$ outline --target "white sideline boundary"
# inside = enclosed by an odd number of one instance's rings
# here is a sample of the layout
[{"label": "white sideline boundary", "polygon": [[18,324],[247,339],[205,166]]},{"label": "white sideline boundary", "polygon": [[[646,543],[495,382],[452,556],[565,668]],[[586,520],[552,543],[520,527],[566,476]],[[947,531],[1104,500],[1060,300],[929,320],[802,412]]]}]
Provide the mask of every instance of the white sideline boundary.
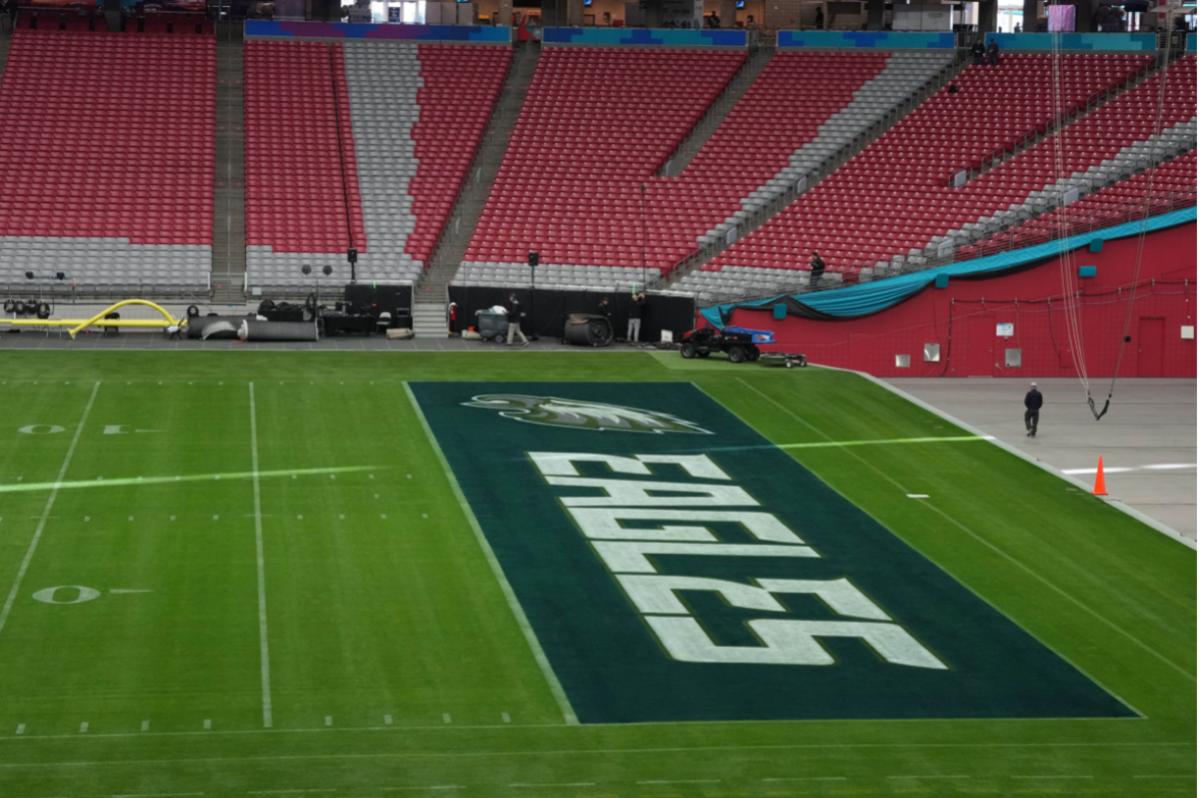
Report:
[{"label": "white sideline boundary", "polygon": [[552,693],[563,715],[564,721],[570,725],[578,725],[579,721],[533,630],[484,533],[460,486],[456,477],[407,380],[404,383],[404,390],[428,440],[435,453],[459,505],[468,521],[509,606]]},{"label": "white sideline boundary", "polygon": [[[828,366],[818,368],[855,374],[931,413],[940,417],[976,435],[987,436],[992,444],[1029,463],[1090,494],[1092,488],[1049,464],[1037,459],[1020,449],[992,436],[970,424],[930,404],[883,380],[865,372]],[[1191,549],[1197,550],[1197,543],[1177,530],[1118,500],[1108,497],[1096,497],[1106,504]]]},{"label": "white sideline boundary", "polygon": [[0,611],[0,633],[3,632],[30,565],[38,547],[58,494],[58,484],[62,482],[71,462],[101,384],[98,380],[94,385],[61,466],[54,481],[55,485],[50,492],[32,538],[18,569],[17,575]]}]

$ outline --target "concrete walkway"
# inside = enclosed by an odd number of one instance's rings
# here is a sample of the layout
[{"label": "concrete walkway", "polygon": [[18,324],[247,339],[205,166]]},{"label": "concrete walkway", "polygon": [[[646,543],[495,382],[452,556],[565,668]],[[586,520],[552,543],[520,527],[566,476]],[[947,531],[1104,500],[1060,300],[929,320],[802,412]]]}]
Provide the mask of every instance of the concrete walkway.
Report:
[{"label": "concrete walkway", "polygon": [[[1103,456],[1109,497],[1154,519],[1196,542],[1197,450],[1196,381],[1192,379],[1118,379],[1110,409],[1101,421],[1094,420],[1079,382],[1072,379],[1036,380],[1045,398],[1037,438],[1026,437],[1023,421],[1023,397],[1029,382],[1023,379],[890,379],[887,383],[996,438],[1090,489],[1094,482],[1097,457]],[[1109,387],[1108,379],[1092,381],[1092,395],[1100,409]]]}]

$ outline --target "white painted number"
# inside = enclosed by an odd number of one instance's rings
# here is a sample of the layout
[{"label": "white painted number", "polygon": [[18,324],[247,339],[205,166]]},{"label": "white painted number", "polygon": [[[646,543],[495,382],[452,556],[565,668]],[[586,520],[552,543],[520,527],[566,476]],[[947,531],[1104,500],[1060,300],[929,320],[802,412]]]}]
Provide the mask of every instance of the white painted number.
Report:
[{"label": "white painted number", "polygon": [[68,605],[84,603],[100,597],[100,591],[90,587],[75,585],[67,585],[46,588],[33,593],[33,598],[40,602],[57,605]]}]

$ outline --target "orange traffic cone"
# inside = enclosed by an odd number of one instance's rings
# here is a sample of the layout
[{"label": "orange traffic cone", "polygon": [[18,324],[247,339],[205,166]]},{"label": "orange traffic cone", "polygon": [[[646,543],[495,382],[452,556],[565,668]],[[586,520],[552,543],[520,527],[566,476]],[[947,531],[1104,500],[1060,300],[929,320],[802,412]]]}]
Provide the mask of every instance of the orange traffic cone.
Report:
[{"label": "orange traffic cone", "polygon": [[1100,496],[1107,496],[1107,494],[1104,474],[1103,459],[1101,455],[1098,459],[1098,463],[1093,491],[1093,495]]}]

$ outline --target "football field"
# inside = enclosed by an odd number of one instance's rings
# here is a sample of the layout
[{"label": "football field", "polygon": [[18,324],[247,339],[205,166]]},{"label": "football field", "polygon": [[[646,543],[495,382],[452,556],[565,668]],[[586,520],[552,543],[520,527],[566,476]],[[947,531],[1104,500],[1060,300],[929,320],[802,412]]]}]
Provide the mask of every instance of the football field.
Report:
[{"label": "football field", "polygon": [[0,352],[0,797],[92,796],[900,796],[1182,796],[1196,793],[1196,554],[1060,479],[852,374],[818,369],[783,370],[642,353],[115,352]]}]

